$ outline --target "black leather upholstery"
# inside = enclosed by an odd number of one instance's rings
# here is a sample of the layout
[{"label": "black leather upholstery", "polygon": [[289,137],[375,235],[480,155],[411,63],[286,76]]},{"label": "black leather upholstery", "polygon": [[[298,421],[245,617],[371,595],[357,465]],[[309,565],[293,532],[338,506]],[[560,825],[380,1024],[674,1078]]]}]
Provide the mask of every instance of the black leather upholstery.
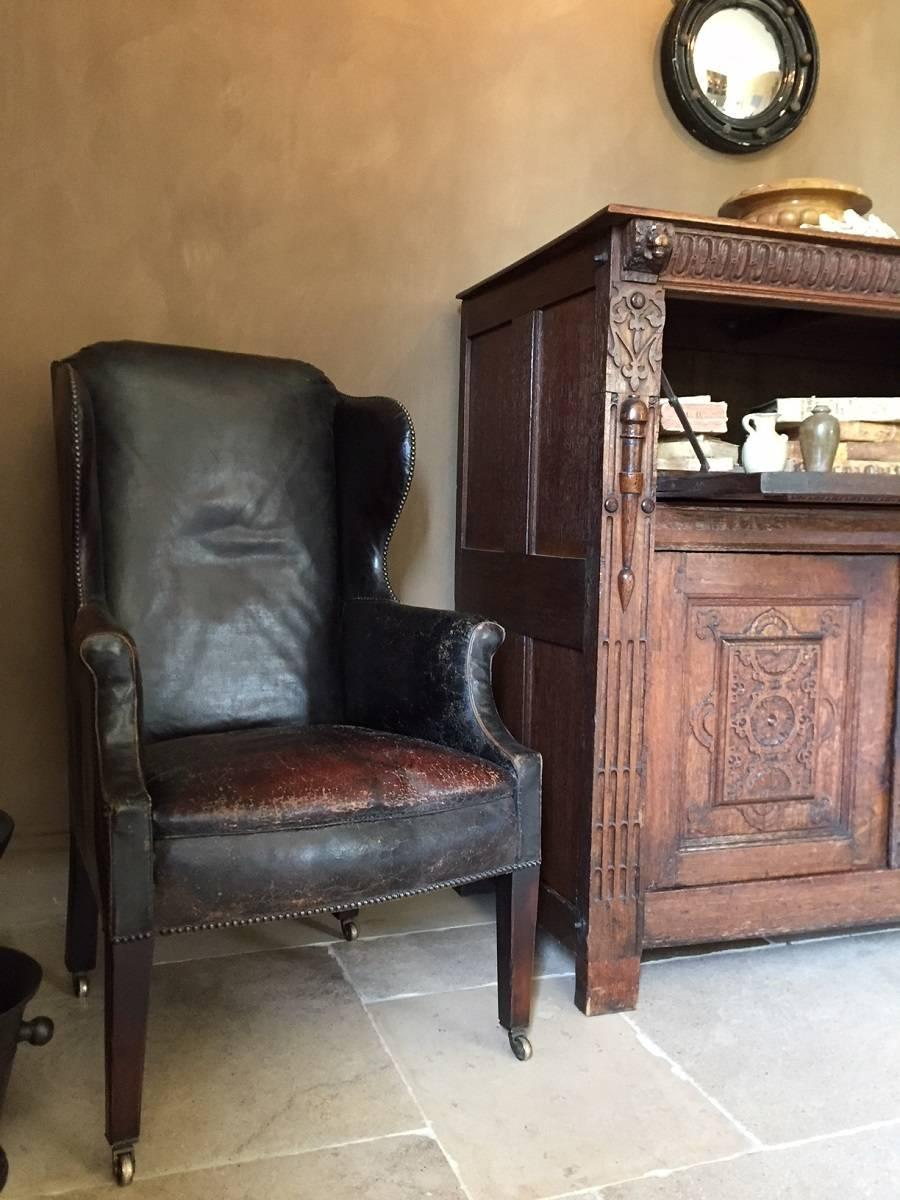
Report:
[{"label": "black leather upholstery", "polygon": [[304,364],[223,353],[128,343],[94,346],[78,354],[77,368],[91,397],[96,439],[106,601],[111,612],[139,644],[144,685],[144,734],[149,739],[277,721],[331,721],[339,719],[337,502],[333,423],[339,393],[320,372]]}]

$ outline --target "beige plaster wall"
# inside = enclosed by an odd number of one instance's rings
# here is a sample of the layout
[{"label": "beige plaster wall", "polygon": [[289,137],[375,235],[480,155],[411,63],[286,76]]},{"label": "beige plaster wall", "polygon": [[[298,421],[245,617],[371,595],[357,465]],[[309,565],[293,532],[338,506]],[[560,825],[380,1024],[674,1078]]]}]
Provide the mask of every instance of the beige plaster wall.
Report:
[{"label": "beige plaster wall", "polygon": [[802,131],[779,147],[741,161],[707,151],[684,134],[665,105],[655,57],[668,0],[0,0],[0,492],[4,530],[0,640],[0,804],[17,815],[22,833],[57,831],[65,827],[63,725],[57,596],[58,532],[47,379],[48,361],[92,340],[123,337],[175,341],[308,358],[325,369],[344,390],[394,393],[413,410],[420,445],[416,485],[395,544],[392,572],[405,600],[444,603],[452,598],[458,291],[613,200],[710,213],[732,191],[766,179],[810,173],[845,177],[870,189],[883,216],[900,224],[900,168],[898,158],[900,7],[895,0],[808,0],[819,32],[824,66],[818,99]]}]

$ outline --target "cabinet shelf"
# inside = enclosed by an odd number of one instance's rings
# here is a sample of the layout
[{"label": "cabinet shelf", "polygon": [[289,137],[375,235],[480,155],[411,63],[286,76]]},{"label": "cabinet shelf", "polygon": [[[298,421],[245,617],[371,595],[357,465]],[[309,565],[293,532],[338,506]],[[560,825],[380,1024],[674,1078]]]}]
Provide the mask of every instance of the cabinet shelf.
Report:
[{"label": "cabinet shelf", "polygon": [[660,501],[673,500],[763,502],[767,501],[836,504],[900,505],[900,475],[842,473],[834,472],[766,472],[762,473],[726,472],[685,472],[660,470],[657,479],[657,497]]}]

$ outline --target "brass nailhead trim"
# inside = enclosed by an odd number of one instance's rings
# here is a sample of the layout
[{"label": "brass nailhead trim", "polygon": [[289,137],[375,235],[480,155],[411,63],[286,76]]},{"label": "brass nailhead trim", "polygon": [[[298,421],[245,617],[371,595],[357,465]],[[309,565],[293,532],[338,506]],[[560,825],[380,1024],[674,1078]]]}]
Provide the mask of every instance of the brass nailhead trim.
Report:
[{"label": "brass nailhead trim", "polygon": [[411,488],[415,468],[416,452],[416,441],[415,428],[409,411],[401,402],[395,401],[404,413],[409,429],[411,441],[411,449],[410,466],[403,492],[396,512],[387,534],[382,553],[382,571],[384,580],[390,596],[394,601],[398,599],[390,581],[387,561],[388,549],[403,510]]},{"label": "brass nailhead trim", "polygon": [[77,603],[80,608],[85,602],[85,593],[81,557],[81,516],[83,476],[81,413],[74,371],[71,366],[67,364],[70,392],[72,401],[71,416],[73,447],[73,502],[74,506],[72,535],[74,543],[74,573]]},{"label": "brass nailhead trim", "polygon": [[[299,919],[308,916],[350,908],[360,908],[392,900],[414,896],[508,874],[514,871],[541,865],[539,858],[514,865],[457,878],[440,884],[435,884],[422,888],[401,891],[363,900],[354,899],[300,911],[166,928],[156,931],[161,936],[236,927],[243,927],[282,920]],[[118,937],[111,939],[117,944],[137,941],[155,936],[151,932],[125,937]]]}]

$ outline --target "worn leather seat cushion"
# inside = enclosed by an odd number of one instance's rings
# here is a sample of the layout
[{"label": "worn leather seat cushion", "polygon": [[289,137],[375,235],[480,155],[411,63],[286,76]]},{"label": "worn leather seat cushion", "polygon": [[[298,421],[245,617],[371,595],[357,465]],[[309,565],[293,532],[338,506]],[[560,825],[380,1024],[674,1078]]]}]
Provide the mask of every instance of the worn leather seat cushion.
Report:
[{"label": "worn leather seat cushion", "polygon": [[187,737],[148,745],[145,762],[154,818],[155,929],[164,932],[273,919],[355,906],[358,897],[390,898],[502,872],[520,864],[522,848],[513,776],[484,760],[425,741],[351,726],[278,726]]},{"label": "worn leather seat cushion", "polygon": [[514,784],[510,774],[482,759],[421,740],[349,726],[316,725],[271,727],[183,737],[150,745],[146,752],[147,785],[152,797],[155,830],[158,837],[193,837],[310,828],[440,812],[512,796]]}]

